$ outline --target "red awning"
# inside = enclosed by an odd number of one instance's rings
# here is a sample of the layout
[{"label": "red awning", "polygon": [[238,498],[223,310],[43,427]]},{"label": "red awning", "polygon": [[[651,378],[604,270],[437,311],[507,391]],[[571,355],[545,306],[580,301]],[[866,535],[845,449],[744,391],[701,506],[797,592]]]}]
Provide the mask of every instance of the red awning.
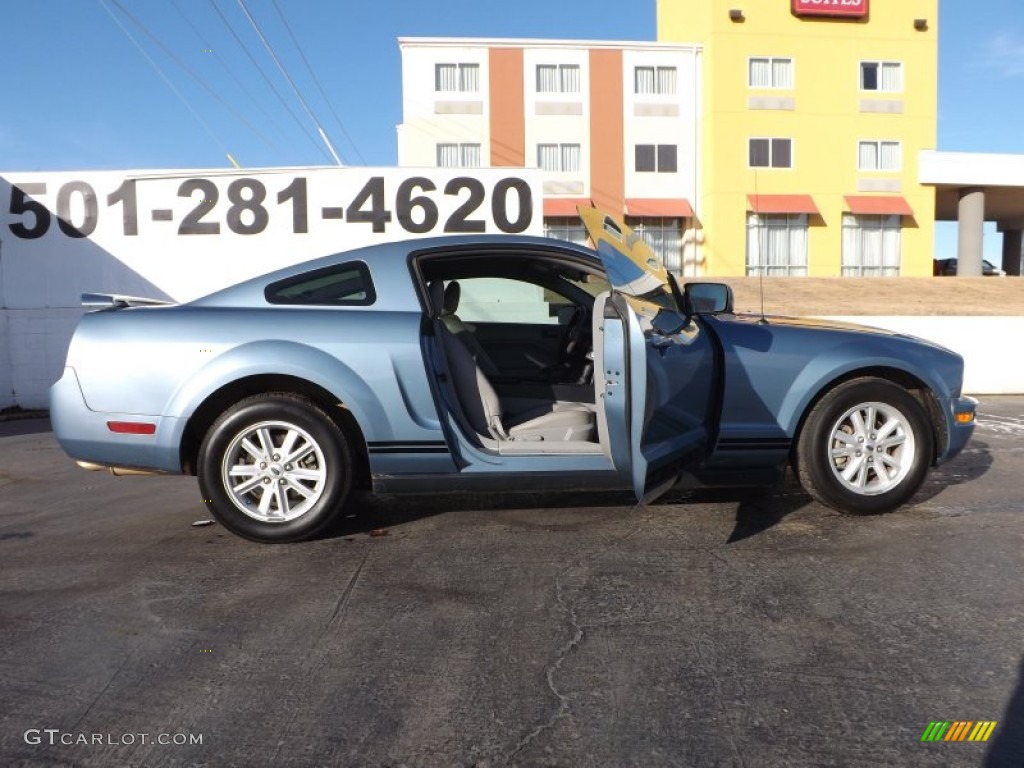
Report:
[{"label": "red awning", "polygon": [[807,195],[748,195],[748,207],[751,212],[765,214],[818,214],[819,212],[811,196]]},{"label": "red awning", "polygon": [[657,217],[673,217],[692,218],[694,214],[690,202],[684,198],[627,198],[625,202],[626,214],[630,216]]},{"label": "red awning", "polygon": [[913,212],[907,201],[901,196],[844,196],[848,212],[853,214],[876,215],[890,215],[913,216]]},{"label": "red awning", "polygon": [[578,217],[577,205],[593,206],[591,199],[587,198],[544,198],[543,203],[543,215],[546,217]]}]

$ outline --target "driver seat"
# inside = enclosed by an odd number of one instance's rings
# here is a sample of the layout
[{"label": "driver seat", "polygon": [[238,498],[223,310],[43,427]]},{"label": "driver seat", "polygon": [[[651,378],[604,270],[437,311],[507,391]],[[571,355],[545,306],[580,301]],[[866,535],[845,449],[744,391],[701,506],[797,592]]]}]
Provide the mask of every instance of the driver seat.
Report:
[{"label": "driver seat", "polygon": [[593,442],[596,429],[595,406],[579,402],[559,401],[517,412],[509,412],[502,404],[491,383],[465,339],[467,335],[454,333],[445,321],[444,306],[446,295],[442,281],[431,282],[429,287],[437,334],[441,343],[456,398],[470,426],[479,434],[501,441],[539,442],[544,441],[561,442],[576,441]]}]

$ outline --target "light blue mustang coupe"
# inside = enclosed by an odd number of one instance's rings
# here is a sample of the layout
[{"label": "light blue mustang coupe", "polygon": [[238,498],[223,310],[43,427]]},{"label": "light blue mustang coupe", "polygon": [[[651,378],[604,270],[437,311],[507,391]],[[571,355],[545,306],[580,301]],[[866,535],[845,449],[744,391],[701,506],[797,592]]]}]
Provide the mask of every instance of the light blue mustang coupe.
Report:
[{"label": "light blue mustang coupe", "polygon": [[854,326],[733,314],[729,287],[708,282],[678,286],[638,235],[596,209],[580,209],[596,250],[548,239],[514,236],[460,236],[377,245],[300,264],[181,305],[100,294],[82,297],[106,308],[84,315],[72,339],[63,376],[51,389],[51,417],[59,444],[85,468],[197,475],[204,502],[221,525],[244,537],[264,543],[309,539],[331,524],[358,486],[384,492],[466,489],[631,488],[647,502],[685,476],[703,485],[772,484],[792,465],[805,490],[821,503],[848,513],[879,513],[906,503],[920,486],[929,468],[958,454],[973,431],[975,401],[961,396],[963,361],[958,355],[920,340]]}]

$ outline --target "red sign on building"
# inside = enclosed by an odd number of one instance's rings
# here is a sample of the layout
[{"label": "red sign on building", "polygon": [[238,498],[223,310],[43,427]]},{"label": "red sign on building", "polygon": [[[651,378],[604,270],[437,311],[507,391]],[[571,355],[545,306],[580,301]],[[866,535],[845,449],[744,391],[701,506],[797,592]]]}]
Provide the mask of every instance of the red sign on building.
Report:
[{"label": "red sign on building", "polygon": [[830,16],[853,17],[865,17],[868,13],[869,0],[792,0],[792,11],[795,16]]}]

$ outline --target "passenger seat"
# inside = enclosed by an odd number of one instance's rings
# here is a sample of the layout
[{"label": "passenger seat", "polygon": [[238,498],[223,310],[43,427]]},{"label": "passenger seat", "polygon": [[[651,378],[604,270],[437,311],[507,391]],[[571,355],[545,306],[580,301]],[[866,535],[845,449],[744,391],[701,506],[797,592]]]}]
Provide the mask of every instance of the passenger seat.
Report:
[{"label": "passenger seat", "polygon": [[595,406],[586,403],[559,401],[515,413],[506,412],[491,383],[465,339],[465,335],[452,332],[445,320],[447,292],[439,280],[430,284],[431,308],[456,396],[469,424],[478,434],[490,436],[498,441],[547,441],[566,442],[573,441],[594,442],[596,431]]}]

